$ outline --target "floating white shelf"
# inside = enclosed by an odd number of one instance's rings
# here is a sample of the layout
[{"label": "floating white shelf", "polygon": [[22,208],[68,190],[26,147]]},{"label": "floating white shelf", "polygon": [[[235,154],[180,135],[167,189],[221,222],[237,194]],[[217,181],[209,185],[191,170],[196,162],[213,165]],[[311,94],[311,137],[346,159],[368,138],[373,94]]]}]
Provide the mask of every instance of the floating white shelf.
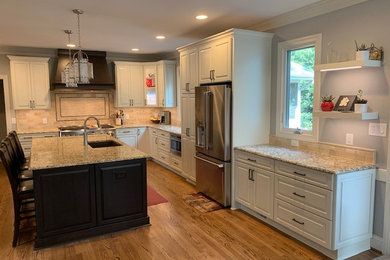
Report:
[{"label": "floating white shelf", "polygon": [[382,61],[372,60],[353,60],[351,61],[340,62],[332,63],[315,65],[314,68],[317,71],[323,71],[321,72],[328,71],[342,70],[355,69],[367,67],[381,67],[382,63]]},{"label": "floating white shelf", "polygon": [[378,119],[379,117],[379,113],[377,112],[371,112],[361,113],[349,112],[347,113],[335,111],[326,112],[322,111],[314,111],[312,116],[317,116],[323,118],[345,119],[364,120],[371,120]]}]

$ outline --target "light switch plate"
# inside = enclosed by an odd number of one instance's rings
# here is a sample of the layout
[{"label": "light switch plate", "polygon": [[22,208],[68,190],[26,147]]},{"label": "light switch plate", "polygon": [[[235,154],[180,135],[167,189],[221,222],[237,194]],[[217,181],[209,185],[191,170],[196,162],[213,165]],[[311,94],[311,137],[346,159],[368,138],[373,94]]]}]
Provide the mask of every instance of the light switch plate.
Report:
[{"label": "light switch plate", "polygon": [[347,133],[346,136],[346,144],[349,145],[353,145],[353,134],[351,133]]},{"label": "light switch plate", "polygon": [[125,114],[125,119],[129,119],[129,114]]},{"label": "light switch plate", "polygon": [[12,117],[11,119],[11,123],[14,124],[16,124],[16,118]]},{"label": "light switch plate", "polygon": [[369,135],[371,136],[375,136],[386,137],[387,135],[387,123],[369,123]]},{"label": "light switch plate", "polygon": [[42,122],[43,124],[47,124],[48,122],[47,118],[42,118]]}]

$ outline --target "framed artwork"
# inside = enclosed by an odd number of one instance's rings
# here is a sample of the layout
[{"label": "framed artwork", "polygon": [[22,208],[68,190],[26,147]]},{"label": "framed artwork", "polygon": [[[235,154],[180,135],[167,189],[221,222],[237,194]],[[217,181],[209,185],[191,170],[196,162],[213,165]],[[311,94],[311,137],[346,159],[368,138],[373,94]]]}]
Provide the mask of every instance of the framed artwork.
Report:
[{"label": "framed artwork", "polygon": [[349,112],[354,110],[354,105],[356,101],[357,97],[356,95],[343,95],[338,98],[338,99],[333,110],[336,111],[345,112]]}]

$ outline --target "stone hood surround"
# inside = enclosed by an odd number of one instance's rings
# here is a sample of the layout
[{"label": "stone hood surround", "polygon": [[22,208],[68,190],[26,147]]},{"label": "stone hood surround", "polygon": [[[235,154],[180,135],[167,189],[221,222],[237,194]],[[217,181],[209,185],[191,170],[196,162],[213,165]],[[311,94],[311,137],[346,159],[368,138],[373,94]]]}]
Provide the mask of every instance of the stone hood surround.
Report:
[{"label": "stone hood surround", "polygon": [[285,162],[312,169],[332,174],[338,174],[342,173],[376,168],[374,163],[347,158],[340,156],[327,155],[308,151],[302,151],[281,147],[269,145],[250,145],[248,146],[236,147],[235,150],[243,151],[284,162]]}]

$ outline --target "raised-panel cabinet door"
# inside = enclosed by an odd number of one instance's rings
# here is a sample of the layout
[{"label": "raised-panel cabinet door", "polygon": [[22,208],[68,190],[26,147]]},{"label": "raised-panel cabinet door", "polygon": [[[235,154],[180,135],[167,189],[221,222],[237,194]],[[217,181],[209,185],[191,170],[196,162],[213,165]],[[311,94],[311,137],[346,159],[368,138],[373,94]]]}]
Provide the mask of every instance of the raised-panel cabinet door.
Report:
[{"label": "raised-panel cabinet door", "polygon": [[136,148],[137,148],[137,135],[124,135],[126,136],[121,136],[117,137],[119,140],[125,143],[131,147]]},{"label": "raised-panel cabinet door", "polygon": [[198,86],[198,51],[197,49],[193,49],[189,51],[189,54],[188,73],[187,75],[189,83],[189,92],[191,93],[195,93],[195,87]]},{"label": "raised-panel cabinet door", "polygon": [[141,65],[131,65],[130,68],[130,94],[132,101],[132,106],[137,107],[141,107],[147,105],[145,104],[144,87],[143,66]]},{"label": "raised-panel cabinet door", "polygon": [[274,173],[265,170],[255,169],[253,170],[254,188],[254,198],[253,209],[257,212],[273,220],[273,200],[274,178]]},{"label": "raised-panel cabinet door", "polygon": [[165,71],[164,66],[163,64],[159,64],[158,66],[157,64],[157,85],[158,91],[157,89],[158,97],[158,106],[161,107],[165,107],[165,103],[166,99],[165,94]]},{"label": "raised-panel cabinet door", "polygon": [[13,108],[16,109],[28,109],[32,108],[31,105],[31,94],[30,63],[21,61],[11,61],[11,76],[12,86]]},{"label": "raised-panel cabinet door", "polygon": [[146,164],[145,159],[135,160],[118,162],[101,164],[96,165],[96,186],[98,191],[96,200],[98,225],[114,223],[147,216],[146,200],[147,196],[146,191]]},{"label": "raised-panel cabinet door", "polygon": [[189,123],[188,123],[190,119],[189,120],[188,113],[188,109],[189,107],[188,102],[189,100],[188,95],[183,96],[182,94],[181,104],[182,114],[181,113],[182,121],[181,119],[182,127],[182,134],[186,136],[186,137],[190,137],[187,135],[189,134],[187,129],[189,128]]},{"label": "raised-panel cabinet door", "polygon": [[188,148],[190,151],[190,157],[188,158],[189,162],[189,167],[188,176],[192,181],[196,182],[196,161],[195,157],[196,153],[195,140],[188,140]]},{"label": "raised-panel cabinet door", "polygon": [[212,61],[211,61],[213,54],[212,56],[212,51],[213,47],[211,44],[207,44],[200,47],[199,48],[199,83],[208,83],[212,81],[211,79]]},{"label": "raised-panel cabinet door", "polygon": [[138,149],[148,154],[150,154],[149,143],[149,130],[145,128],[138,128],[137,146]]},{"label": "raised-panel cabinet door", "polygon": [[235,188],[235,199],[240,203],[249,208],[251,208],[253,199],[253,195],[252,189],[253,191],[253,185],[251,180],[249,179],[250,173],[249,174],[250,168],[246,165],[241,163],[237,163],[235,167],[236,168],[235,173],[235,179],[236,183]]},{"label": "raised-panel cabinet door", "polygon": [[213,44],[211,61],[212,61],[211,65],[211,69],[214,71],[213,74],[213,80],[217,82],[227,81],[231,80],[231,38],[227,38],[225,39],[219,40],[217,41]]},{"label": "raised-panel cabinet door", "polygon": [[[166,64],[165,66],[164,89],[163,93],[164,99],[162,103],[164,108],[165,107],[176,107],[176,98],[177,100],[176,93],[176,65],[174,64]],[[160,91],[159,89],[158,92]]]},{"label": "raised-panel cabinet door", "polygon": [[190,83],[189,76],[189,61],[190,63],[189,57],[189,53],[187,52],[182,52],[180,55],[180,74],[181,88],[181,92],[184,93],[186,92],[188,87]]},{"label": "raised-panel cabinet door", "polygon": [[189,129],[190,127],[189,133],[191,138],[195,138],[195,97],[196,96],[192,95],[188,98],[188,104],[187,116],[189,120],[188,125]]},{"label": "raised-panel cabinet door", "polygon": [[190,139],[184,138],[182,138],[182,144],[181,142],[182,148],[181,154],[182,158],[182,173],[185,177],[189,178],[191,175],[191,157],[192,155],[191,146],[190,142],[191,143]]},{"label": "raised-panel cabinet door", "polygon": [[32,105],[34,109],[46,109],[50,108],[50,91],[49,78],[48,63],[36,62],[30,62],[31,91]]},{"label": "raised-panel cabinet door", "polygon": [[131,106],[130,87],[131,83],[130,74],[130,66],[124,65],[116,65],[116,106],[119,107],[127,107]]}]

